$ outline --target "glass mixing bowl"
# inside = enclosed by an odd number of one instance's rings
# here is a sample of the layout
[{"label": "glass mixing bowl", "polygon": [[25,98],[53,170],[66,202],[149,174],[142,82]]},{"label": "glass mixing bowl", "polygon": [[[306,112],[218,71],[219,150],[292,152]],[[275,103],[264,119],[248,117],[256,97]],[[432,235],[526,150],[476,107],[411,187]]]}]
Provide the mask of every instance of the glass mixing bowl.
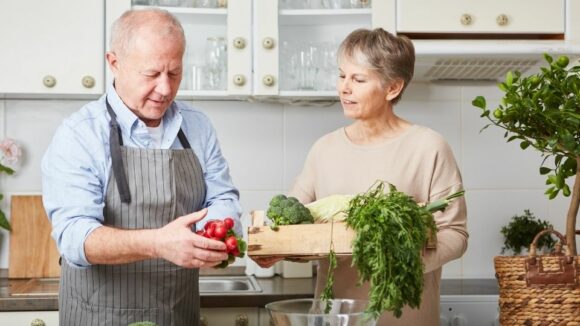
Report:
[{"label": "glass mixing bowl", "polygon": [[326,301],[315,299],[294,299],[290,300],[277,301],[265,305],[272,319],[274,325],[279,326],[376,326],[376,321],[364,313],[368,301],[363,300],[343,299],[336,299],[332,300],[332,310],[327,314],[324,313],[326,305]]}]

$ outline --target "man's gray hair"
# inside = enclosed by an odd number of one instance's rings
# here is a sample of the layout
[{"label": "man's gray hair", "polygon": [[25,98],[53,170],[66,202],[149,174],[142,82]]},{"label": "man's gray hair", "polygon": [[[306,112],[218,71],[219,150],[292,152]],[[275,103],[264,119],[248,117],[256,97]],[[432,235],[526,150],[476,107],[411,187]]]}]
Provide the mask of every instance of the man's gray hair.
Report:
[{"label": "man's gray hair", "polygon": [[131,45],[139,30],[143,28],[155,26],[156,32],[169,38],[176,38],[183,42],[184,49],[186,40],[184,31],[182,26],[178,19],[172,14],[165,10],[153,8],[142,10],[129,10],[122,14],[113,24],[111,30],[110,49],[118,55],[122,55]]}]

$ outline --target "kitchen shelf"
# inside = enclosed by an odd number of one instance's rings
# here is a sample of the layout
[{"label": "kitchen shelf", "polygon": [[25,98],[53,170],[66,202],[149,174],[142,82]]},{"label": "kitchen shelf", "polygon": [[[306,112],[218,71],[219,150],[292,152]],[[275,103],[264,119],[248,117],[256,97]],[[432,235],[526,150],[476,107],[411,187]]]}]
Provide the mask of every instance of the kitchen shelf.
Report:
[{"label": "kitchen shelf", "polygon": [[284,97],[307,97],[309,98],[314,97],[331,98],[335,98],[338,100],[337,90],[327,91],[303,91],[299,90],[287,91],[282,90],[279,92],[279,96]]},{"label": "kitchen shelf", "polygon": [[198,24],[209,25],[225,25],[227,21],[227,16],[228,12],[226,8],[203,8],[181,7],[170,7],[148,6],[133,6],[132,8],[137,10],[141,9],[145,9],[153,7],[161,9],[166,10],[176,15],[181,20],[182,18],[186,18],[186,21],[194,21]]},{"label": "kitchen shelf", "polygon": [[224,90],[203,90],[199,91],[185,90],[180,90],[177,95],[179,97],[226,97],[228,96],[228,92]]},{"label": "kitchen shelf", "polygon": [[365,24],[371,21],[371,8],[366,8],[362,9],[283,9],[279,11],[279,25],[300,25],[304,26],[313,25],[329,25],[344,24],[348,25],[353,24]]}]

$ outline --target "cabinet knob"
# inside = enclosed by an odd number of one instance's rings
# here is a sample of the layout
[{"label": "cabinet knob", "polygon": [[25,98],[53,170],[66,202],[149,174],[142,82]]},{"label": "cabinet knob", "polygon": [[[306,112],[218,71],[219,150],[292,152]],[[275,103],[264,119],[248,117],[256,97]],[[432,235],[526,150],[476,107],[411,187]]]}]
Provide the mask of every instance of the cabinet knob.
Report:
[{"label": "cabinet knob", "polygon": [[233,77],[233,83],[237,86],[241,86],[245,85],[246,79],[244,75],[238,74]]},{"label": "cabinet knob", "polygon": [[265,37],[262,42],[263,48],[268,49],[272,49],[274,47],[275,43],[274,39],[270,37]]},{"label": "cabinet knob", "polygon": [[82,85],[86,88],[90,88],[94,87],[95,83],[95,79],[93,77],[89,76],[84,76],[82,79]]},{"label": "cabinet knob", "polygon": [[32,320],[30,325],[33,326],[44,326],[46,325],[44,321],[41,319],[37,319],[39,318]]},{"label": "cabinet knob", "polygon": [[452,326],[468,326],[467,321],[463,315],[459,314],[460,315],[455,315],[452,320],[451,323]]},{"label": "cabinet knob", "polygon": [[272,86],[275,84],[275,80],[274,76],[270,75],[265,75],[262,80],[264,85],[267,86],[271,87]]},{"label": "cabinet knob", "polygon": [[205,316],[201,316],[200,319],[200,326],[208,326],[208,322],[206,317]]},{"label": "cabinet knob", "polygon": [[244,313],[243,313],[236,316],[235,325],[236,326],[247,326],[249,325],[249,321],[248,316]]},{"label": "cabinet knob", "polygon": [[43,78],[43,83],[45,87],[51,88],[55,86],[56,84],[56,79],[54,76],[48,75],[44,77]]},{"label": "cabinet knob", "polygon": [[499,26],[504,26],[508,25],[509,21],[509,20],[508,16],[504,14],[501,14],[497,16],[496,21]]},{"label": "cabinet knob", "polygon": [[244,49],[246,45],[246,42],[244,38],[240,37],[235,37],[233,41],[233,46],[238,49]]},{"label": "cabinet knob", "polygon": [[463,25],[467,26],[471,24],[473,20],[472,16],[469,14],[463,14],[460,19],[462,25]]}]

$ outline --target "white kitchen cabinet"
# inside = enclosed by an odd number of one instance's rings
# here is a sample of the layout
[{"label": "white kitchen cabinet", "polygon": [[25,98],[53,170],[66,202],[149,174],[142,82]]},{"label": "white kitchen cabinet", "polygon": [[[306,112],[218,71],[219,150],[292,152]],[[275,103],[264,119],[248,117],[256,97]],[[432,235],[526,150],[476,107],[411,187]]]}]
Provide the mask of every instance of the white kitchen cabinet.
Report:
[{"label": "white kitchen cabinet", "polygon": [[263,308],[259,308],[259,326],[274,326],[274,323],[270,315],[267,310],[268,309]]},{"label": "white kitchen cabinet", "polygon": [[474,325],[499,326],[499,295],[441,295],[440,304],[440,326],[469,326]]},{"label": "white kitchen cabinet", "polygon": [[397,0],[396,8],[397,32],[402,33],[502,33],[525,34],[565,34],[565,0],[493,0],[481,1],[447,0],[434,1],[426,0]]},{"label": "white kitchen cabinet", "polygon": [[259,325],[259,308],[201,308],[201,319],[200,326],[252,326]]},{"label": "white kitchen cabinet", "polygon": [[[155,6],[173,13],[179,19],[184,29],[187,46],[184,58],[184,66],[183,77],[178,96],[211,98],[216,97],[251,95],[252,87],[252,67],[251,63],[252,49],[252,29],[251,0],[237,0],[228,2],[227,7],[203,8],[193,7],[194,2],[185,7],[173,7]],[[209,39],[224,39],[227,46],[227,72],[225,76],[224,87],[212,88],[205,81],[208,74],[207,70],[206,45]],[[108,21],[108,26],[125,10],[131,8],[131,0],[118,1],[124,9],[113,14]],[[151,7],[146,5],[133,6],[134,10],[145,9]],[[119,6],[118,2],[115,6]]]},{"label": "white kitchen cabinet", "polygon": [[[335,51],[339,43],[348,33],[357,28],[364,27],[370,28],[374,19],[378,21],[389,14],[376,14],[372,8],[338,9],[284,9],[279,7],[279,1],[269,0],[237,0],[227,2],[227,8],[160,7],[175,14],[184,26],[188,47],[184,62],[185,66],[184,77],[178,95],[187,97],[218,98],[230,96],[244,98],[250,96],[314,96],[318,97],[335,96],[334,86],[329,86],[325,90],[315,87],[304,89],[291,89],[280,84],[292,74],[291,69],[297,66],[287,65],[288,60],[281,48],[295,47],[306,44],[324,44],[329,46]],[[200,68],[205,64],[205,45],[207,37],[224,37],[227,41],[227,86],[224,90],[198,89]],[[385,9],[387,3],[393,3],[394,0],[387,0],[376,7]],[[121,6],[131,8],[131,1],[123,0]],[[334,84],[336,73],[336,66],[334,73],[327,85]],[[117,17],[108,17],[107,25],[111,24]],[[138,10],[147,6],[132,6]],[[331,58],[330,64],[335,64],[335,58]],[[122,11],[118,11],[114,16],[118,16]],[[118,1],[115,6],[120,6]]]},{"label": "white kitchen cabinet", "polygon": [[[333,86],[337,76],[336,59],[333,55],[344,37],[352,31],[358,28],[371,28],[373,16],[373,8],[305,9],[289,9],[279,6],[282,2],[267,0],[254,0],[254,77],[254,85],[253,94],[259,96],[319,97],[323,96],[337,96]],[[320,73],[325,70],[330,73]]]},{"label": "white kitchen cabinet", "polygon": [[101,94],[104,89],[104,9],[104,1],[51,0],[53,1],[4,1],[0,13],[0,66],[0,94],[63,94],[72,95]]},{"label": "white kitchen cabinet", "polygon": [[56,326],[60,324],[58,319],[59,313],[58,311],[23,311],[19,312],[0,312],[0,325],[21,326]]}]

